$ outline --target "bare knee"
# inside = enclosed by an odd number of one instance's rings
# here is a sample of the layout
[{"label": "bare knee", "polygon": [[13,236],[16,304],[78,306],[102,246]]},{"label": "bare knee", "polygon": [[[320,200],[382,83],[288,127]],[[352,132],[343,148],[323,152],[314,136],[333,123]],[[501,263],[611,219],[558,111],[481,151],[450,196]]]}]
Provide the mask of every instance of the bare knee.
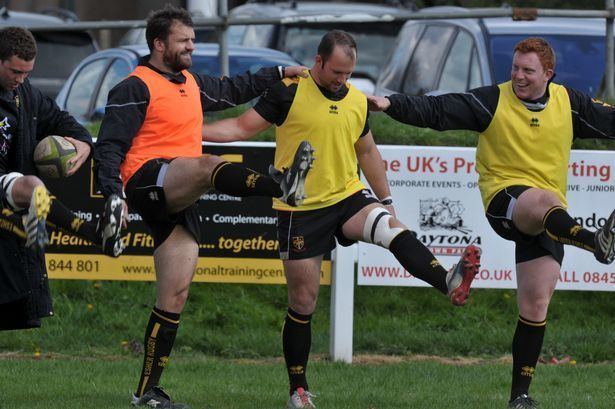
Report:
[{"label": "bare knee", "polygon": [[555,193],[542,189],[532,188],[522,193],[518,199],[513,212],[513,221],[518,228],[525,233],[535,235],[543,232],[543,218],[548,211],[555,206],[562,206],[561,201]]},{"label": "bare knee", "polygon": [[214,171],[219,164],[225,162],[221,157],[214,155],[205,154],[198,158],[199,165],[200,175],[204,183],[206,183],[210,188],[212,185],[212,176]]},{"label": "bare knee", "polygon": [[536,200],[532,203],[531,207],[531,211],[534,213],[533,217],[542,222],[542,220],[547,212],[552,208],[556,206],[560,206],[563,205],[555,193],[545,190],[539,190],[540,193],[537,195]]},{"label": "bare knee", "polygon": [[547,314],[550,301],[550,297],[543,296],[541,297],[537,297],[531,298],[527,297],[519,299],[519,311],[520,315],[526,319],[537,322],[545,321]]},{"label": "bare knee", "polygon": [[27,207],[30,203],[34,189],[35,187],[40,186],[45,184],[37,177],[32,175],[26,175],[19,178],[15,180],[12,190],[12,194],[13,200],[17,206],[22,207]]},{"label": "bare knee", "polygon": [[307,288],[301,288],[291,292],[289,290],[289,305],[292,310],[300,314],[304,315],[308,315],[313,313],[315,309],[317,300],[317,292],[311,291]]},{"label": "bare knee", "polygon": [[164,293],[159,294],[157,301],[158,307],[165,311],[176,313],[181,313],[184,307],[188,297],[189,291],[189,286],[185,286],[177,289],[165,289]]}]

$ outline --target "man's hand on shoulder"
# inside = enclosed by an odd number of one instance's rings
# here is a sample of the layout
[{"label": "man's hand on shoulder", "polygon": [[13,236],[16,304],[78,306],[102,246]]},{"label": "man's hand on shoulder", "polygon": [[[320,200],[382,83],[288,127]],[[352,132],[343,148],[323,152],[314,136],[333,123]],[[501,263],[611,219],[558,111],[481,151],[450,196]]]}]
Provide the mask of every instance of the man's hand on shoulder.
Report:
[{"label": "man's hand on shoulder", "polygon": [[389,99],[385,97],[376,96],[370,95],[368,95],[367,98],[370,111],[384,111],[388,109],[390,107],[391,103]]},{"label": "man's hand on shoulder", "polygon": [[308,77],[308,68],[304,66],[288,66],[283,69],[283,73],[284,78],[289,78],[298,76],[306,78]]}]

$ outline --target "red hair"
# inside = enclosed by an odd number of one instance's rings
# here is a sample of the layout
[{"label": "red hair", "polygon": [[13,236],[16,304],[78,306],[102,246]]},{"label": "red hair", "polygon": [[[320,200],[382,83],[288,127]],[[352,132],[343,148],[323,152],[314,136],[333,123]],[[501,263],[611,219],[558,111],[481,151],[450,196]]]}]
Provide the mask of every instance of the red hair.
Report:
[{"label": "red hair", "polygon": [[536,53],[542,65],[545,70],[549,69],[554,70],[556,59],[553,49],[547,41],[541,38],[528,38],[521,41],[515,45],[514,52],[518,52],[524,54],[533,52]]}]

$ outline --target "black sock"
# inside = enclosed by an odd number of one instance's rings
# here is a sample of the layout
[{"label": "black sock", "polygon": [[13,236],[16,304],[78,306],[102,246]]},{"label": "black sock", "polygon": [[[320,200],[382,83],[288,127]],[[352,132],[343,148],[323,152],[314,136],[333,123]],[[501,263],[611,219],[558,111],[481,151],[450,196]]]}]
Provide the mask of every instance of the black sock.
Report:
[{"label": "black sock", "polygon": [[595,248],[594,239],[595,233],[584,228],[579,224],[560,206],[553,206],[545,215],[543,219],[543,225],[548,236],[554,240],[563,244],[572,245],[594,253]]},{"label": "black sock", "polygon": [[522,394],[528,394],[530,385],[542,346],[546,325],[546,321],[538,322],[531,321],[519,316],[519,318],[514,336],[512,345],[513,363],[511,394],[511,400]]},{"label": "black sock", "polygon": [[289,308],[286,316],[282,333],[283,349],[290,385],[290,395],[299,387],[309,390],[306,377],[306,370],[311,344],[311,315],[301,315]]},{"label": "black sock", "polygon": [[223,162],[216,166],[212,173],[211,184],[216,190],[229,195],[242,197],[253,196],[279,197],[283,195],[281,190],[279,184],[270,177],[259,173],[248,168],[227,162]]},{"label": "black sock", "polygon": [[96,244],[101,244],[101,240],[96,233],[96,222],[88,222],[80,218],[72,211],[68,208],[54,196],[51,196],[51,204],[49,214],[46,221],[54,228],[58,228],[70,234],[73,234],[92,242]]},{"label": "black sock", "polygon": [[449,292],[446,283],[446,278],[447,272],[433,255],[415,236],[412,232],[406,230],[394,237],[389,246],[389,250],[406,270],[416,277],[426,282],[445,295]]},{"label": "black sock", "polygon": [[162,372],[168,361],[174,342],[179,324],[179,320],[180,314],[167,312],[154,307],[149,320],[145,335],[144,346],[144,361],[138,386],[136,395],[140,397],[152,387],[158,385]]}]

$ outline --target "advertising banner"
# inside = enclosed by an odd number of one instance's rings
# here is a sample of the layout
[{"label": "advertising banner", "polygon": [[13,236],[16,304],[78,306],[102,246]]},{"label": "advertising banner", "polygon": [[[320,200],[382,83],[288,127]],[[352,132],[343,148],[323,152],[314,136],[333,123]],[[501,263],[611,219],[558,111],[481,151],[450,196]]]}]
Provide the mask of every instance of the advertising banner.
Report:
[{"label": "advertising banner", "polygon": [[[198,265],[193,281],[234,283],[285,284],[282,262],[279,260],[276,227],[276,213],[271,207],[271,199],[259,197],[240,198],[226,195],[213,190],[203,195],[198,205],[201,218],[201,240]],[[122,235],[127,247],[121,257],[116,259],[103,255],[99,248],[84,240],[57,230],[50,231],[50,243],[45,252],[49,278],[76,279],[131,280],[155,280],[153,257],[153,238],[138,214],[130,211],[128,228]],[[67,179],[44,180],[50,191],[86,221],[96,221],[105,203],[95,186],[90,163],[86,163],[77,174]],[[269,164],[273,163],[274,144],[237,143],[224,145],[205,145],[205,152],[222,156],[229,161],[239,163],[263,173],[267,172]],[[331,272],[330,256],[326,256],[321,273],[321,284],[330,284]]]},{"label": "advertising banner", "polygon": [[[483,252],[480,270],[473,286],[481,288],[516,288],[514,253],[514,244],[496,235],[487,222],[477,185],[478,177],[475,167],[475,148],[379,146],[386,165],[388,178],[397,216],[404,224],[417,233],[419,239],[433,252],[447,270],[457,262],[464,248],[470,244],[480,246]],[[593,230],[603,225],[615,206],[615,153],[603,151],[573,151],[570,159],[568,181],[568,211],[584,227]],[[615,265],[599,264],[591,253],[569,246],[565,246],[565,256],[557,289],[578,290],[615,291]],[[415,278],[400,265],[389,251],[370,244],[360,243],[358,247],[358,283],[362,285],[427,286],[424,282]]]}]

